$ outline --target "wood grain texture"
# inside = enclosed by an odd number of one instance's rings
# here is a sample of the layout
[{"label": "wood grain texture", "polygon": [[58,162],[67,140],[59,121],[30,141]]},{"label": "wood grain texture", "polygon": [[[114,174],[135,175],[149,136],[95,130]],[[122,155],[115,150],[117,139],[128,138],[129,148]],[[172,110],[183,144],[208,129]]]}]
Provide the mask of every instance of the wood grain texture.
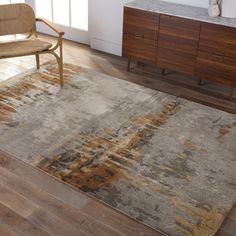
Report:
[{"label": "wood grain texture", "polygon": [[162,15],[161,14],[160,19],[159,40],[159,44],[161,47],[173,49],[182,51],[190,54],[195,55],[197,54],[199,37],[200,37],[200,22],[181,18],[172,16]]},{"label": "wood grain texture", "polygon": [[161,67],[188,74],[193,75],[195,71],[196,56],[197,54],[199,37],[200,33],[200,22],[195,21],[181,18],[172,16],[162,15],[160,17],[160,22],[159,37],[157,55],[157,65]]},{"label": "wood grain texture", "polygon": [[196,75],[200,78],[202,79],[214,81],[226,85],[233,87],[236,87],[236,59],[231,58],[217,55],[215,54],[199,51],[197,59],[196,71]]},{"label": "wood grain texture", "polygon": [[124,34],[123,37],[123,56],[128,58],[130,59],[137,60],[148,63],[153,64],[157,63],[156,62],[157,42],[154,40],[146,39],[137,37],[132,35],[126,34]]},{"label": "wood grain texture", "polygon": [[229,213],[228,218],[232,220],[232,221],[236,221],[236,208],[233,208],[231,212]]},{"label": "wood grain texture", "polygon": [[0,198],[0,202],[5,206],[14,211],[18,214],[22,216],[23,218],[27,218],[29,216],[36,210],[40,207],[31,201],[29,201],[12,190],[7,187],[0,185],[0,193],[1,191]]},{"label": "wood grain texture", "polygon": [[123,56],[127,58],[144,62],[152,64],[156,64],[157,40],[158,40],[159,18],[159,14],[141,10],[126,7],[124,8],[123,35],[123,48],[122,52]]},{"label": "wood grain texture", "polygon": [[216,236],[235,236],[236,232],[236,220],[235,216],[236,212],[236,204],[235,204],[231,211],[225,220],[220,229],[217,233]]},{"label": "wood grain texture", "polygon": [[196,56],[185,52],[173,49],[160,47],[158,49],[157,64],[159,67],[172,70],[175,71],[181,72],[190,75],[194,75],[195,71],[195,68]]},{"label": "wood grain texture", "polygon": [[229,57],[236,58],[236,29],[234,28],[223,26],[206,23],[202,23],[201,29],[201,33],[199,47],[200,50]]},{"label": "wood grain texture", "polygon": [[12,233],[7,229],[0,223],[0,235],[9,236],[14,236],[13,233]]},{"label": "wood grain texture", "polygon": [[141,10],[125,7],[124,10],[124,20],[123,29],[125,34],[130,34],[137,37],[155,40],[159,39],[158,38],[159,17],[159,14]]},{"label": "wood grain texture", "polygon": [[0,223],[1,227],[5,229],[5,231],[8,230],[6,231],[10,233],[10,235],[19,236],[23,235],[26,236],[49,236],[50,234],[44,231],[21,216],[12,210],[0,203]]},{"label": "wood grain texture", "polygon": [[[124,217],[122,218],[118,217],[118,216],[115,211],[108,208],[101,204],[100,205],[95,202],[92,202],[83,207],[83,211],[91,214],[94,218],[98,218],[104,222],[105,223],[106,222],[111,226],[116,228],[117,227],[122,226],[124,235],[134,236],[139,235],[147,236],[151,236],[153,235],[159,236],[164,235],[156,231],[154,235],[154,232],[150,231],[144,231],[143,229],[143,225],[141,224],[138,225],[133,222],[129,220],[129,221]],[[103,213],[101,218],[101,212]],[[139,232],[138,234],[136,233]]]}]

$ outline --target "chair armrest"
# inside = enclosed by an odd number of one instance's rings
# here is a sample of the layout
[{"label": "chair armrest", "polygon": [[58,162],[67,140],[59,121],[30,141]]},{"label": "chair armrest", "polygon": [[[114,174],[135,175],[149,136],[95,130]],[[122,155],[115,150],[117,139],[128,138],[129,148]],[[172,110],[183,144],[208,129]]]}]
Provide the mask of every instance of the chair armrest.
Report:
[{"label": "chair armrest", "polygon": [[46,19],[44,18],[36,18],[36,22],[41,22],[45,24],[60,36],[64,35],[66,33],[64,32],[59,29],[52,23]]}]

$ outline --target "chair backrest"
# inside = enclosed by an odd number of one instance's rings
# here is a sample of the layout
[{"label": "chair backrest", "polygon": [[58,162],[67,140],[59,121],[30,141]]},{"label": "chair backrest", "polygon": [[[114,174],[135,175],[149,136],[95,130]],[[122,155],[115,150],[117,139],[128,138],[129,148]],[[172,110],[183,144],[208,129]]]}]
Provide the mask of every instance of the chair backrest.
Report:
[{"label": "chair backrest", "polygon": [[0,5],[0,36],[7,35],[17,34],[30,33],[34,28],[35,30],[35,15],[34,11],[30,6],[26,4],[18,3],[19,4],[14,4]]}]

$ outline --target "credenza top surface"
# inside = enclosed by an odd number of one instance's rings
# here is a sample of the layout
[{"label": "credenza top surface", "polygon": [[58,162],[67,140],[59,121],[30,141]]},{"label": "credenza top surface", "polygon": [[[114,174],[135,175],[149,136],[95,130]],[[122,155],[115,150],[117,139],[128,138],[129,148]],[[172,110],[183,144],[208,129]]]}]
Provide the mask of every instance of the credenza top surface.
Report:
[{"label": "credenza top surface", "polygon": [[137,0],[126,3],[125,6],[128,7],[143,10],[153,12],[175,16],[190,19],[197,20],[202,22],[206,22],[220,25],[233,27],[236,28],[236,19],[233,19],[221,17],[209,17],[208,12],[208,10],[204,8],[191,6],[180,4],[173,3],[160,0]]}]

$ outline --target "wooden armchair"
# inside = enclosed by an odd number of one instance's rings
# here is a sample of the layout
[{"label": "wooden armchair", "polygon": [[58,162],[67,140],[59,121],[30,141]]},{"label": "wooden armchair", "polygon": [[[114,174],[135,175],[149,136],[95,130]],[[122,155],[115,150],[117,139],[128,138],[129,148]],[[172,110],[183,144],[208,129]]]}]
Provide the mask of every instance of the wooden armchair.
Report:
[{"label": "wooden armchair", "polygon": [[[0,36],[23,34],[27,36],[24,39],[12,41],[4,42],[0,42],[0,59],[25,56],[31,55],[35,55],[36,59],[37,69],[40,69],[40,64],[39,55],[48,53],[55,56],[59,66],[60,82],[63,87],[63,64],[62,41],[62,37],[65,33],[58,29],[50,22],[42,18],[35,18],[35,14],[32,8],[28,5],[19,3],[20,4],[14,4],[0,5]],[[41,22],[45,24],[55,32],[58,34],[58,40],[56,45],[54,46],[50,43],[42,40],[38,38],[37,33],[36,26],[36,22]],[[55,51],[59,48],[59,56]]]}]

